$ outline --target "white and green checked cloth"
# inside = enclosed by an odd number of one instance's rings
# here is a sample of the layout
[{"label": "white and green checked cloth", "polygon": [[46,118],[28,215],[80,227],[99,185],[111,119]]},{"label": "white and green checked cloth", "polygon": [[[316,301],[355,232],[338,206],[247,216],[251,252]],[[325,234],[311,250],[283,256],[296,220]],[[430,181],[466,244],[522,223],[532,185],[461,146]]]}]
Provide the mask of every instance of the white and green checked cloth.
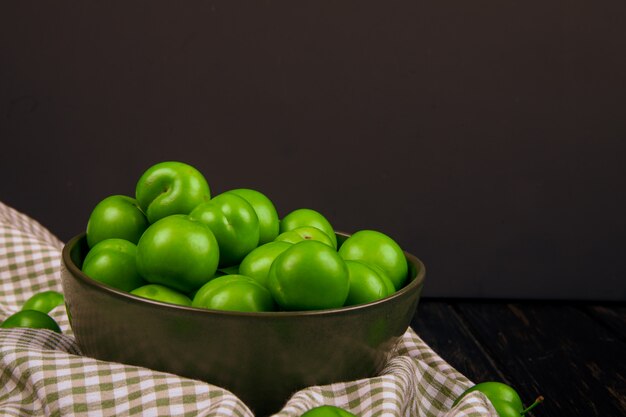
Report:
[{"label": "white and green checked cloth", "polygon": [[[227,390],[206,383],[140,367],[102,361],[83,356],[73,337],[64,307],[60,306],[51,312],[63,331],[62,335],[46,330],[24,329],[0,329],[0,416],[228,416],[249,417],[253,415],[243,402]],[[495,410],[481,393],[472,393],[452,409],[452,402],[472,383],[443,360],[409,328],[398,346],[396,354],[388,363],[380,375],[372,378],[307,388],[294,394],[275,417],[295,417],[314,407],[325,404],[339,406],[359,416],[438,416],[442,417],[497,416]],[[60,280],[60,252],[64,244],[37,222],[0,202],[0,321],[19,310],[24,301],[34,294],[46,290],[62,290]]]}]

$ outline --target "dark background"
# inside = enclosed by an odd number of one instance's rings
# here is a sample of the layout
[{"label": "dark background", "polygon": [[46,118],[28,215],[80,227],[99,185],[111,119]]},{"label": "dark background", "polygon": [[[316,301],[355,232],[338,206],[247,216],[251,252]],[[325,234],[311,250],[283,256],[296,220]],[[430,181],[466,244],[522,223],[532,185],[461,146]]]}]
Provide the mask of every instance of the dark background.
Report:
[{"label": "dark background", "polygon": [[133,194],[136,180],[149,165],[164,160],[182,160],[204,172],[214,195],[234,187],[258,188],[274,201],[281,216],[298,207],[317,208],[340,230],[376,229],[388,234],[427,264],[426,296],[587,299],[626,299],[625,165],[626,155],[626,3],[619,1],[365,1],[351,2],[237,1],[1,2],[0,11],[0,200],[37,219],[65,241],[84,229],[91,208],[108,194]]}]

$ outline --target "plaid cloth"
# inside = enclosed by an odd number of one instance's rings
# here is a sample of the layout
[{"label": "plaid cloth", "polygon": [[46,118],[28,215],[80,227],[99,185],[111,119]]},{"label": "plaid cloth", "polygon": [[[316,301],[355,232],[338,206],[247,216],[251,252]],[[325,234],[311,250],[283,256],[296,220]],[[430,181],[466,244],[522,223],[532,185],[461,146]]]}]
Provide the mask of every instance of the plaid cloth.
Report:
[{"label": "plaid cloth", "polygon": [[[63,334],[37,329],[0,329],[0,416],[228,416],[249,417],[253,415],[243,402],[227,390],[202,382],[139,367],[102,361],[83,356],[73,337],[64,306],[59,306],[50,313],[63,330]],[[475,392],[467,396],[451,410],[454,399],[473,384],[438,356],[409,328],[382,373],[376,377],[331,385],[310,387],[296,393],[275,416],[280,417],[295,417],[314,407],[325,404],[339,406],[361,417],[380,416],[438,416],[442,417],[497,416],[496,412],[483,394]],[[0,202],[0,321],[18,310],[31,295],[44,290],[62,290],[60,282],[60,252],[64,244],[36,221]]]}]

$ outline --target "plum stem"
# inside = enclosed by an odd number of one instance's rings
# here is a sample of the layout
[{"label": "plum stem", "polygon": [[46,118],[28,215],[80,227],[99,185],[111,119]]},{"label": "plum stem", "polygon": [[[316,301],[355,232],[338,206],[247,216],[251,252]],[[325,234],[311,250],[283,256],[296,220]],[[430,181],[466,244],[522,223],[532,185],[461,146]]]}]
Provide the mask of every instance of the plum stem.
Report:
[{"label": "plum stem", "polygon": [[535,402],[525,409],[519,413],[523,416],[524,415],[540,404],[540,403],[544,401],[544,397],[543,396],[539,396],[535,401]]}]

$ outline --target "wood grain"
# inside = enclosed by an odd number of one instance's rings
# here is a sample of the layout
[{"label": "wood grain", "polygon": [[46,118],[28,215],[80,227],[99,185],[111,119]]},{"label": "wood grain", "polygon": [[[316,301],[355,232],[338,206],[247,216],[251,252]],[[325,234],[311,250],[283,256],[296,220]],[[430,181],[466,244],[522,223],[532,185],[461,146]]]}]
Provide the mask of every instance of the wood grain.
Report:
[{"label": "wood grain", "polygon": [[452,304],[439,300],[426,300],[421,301],[411,326],[424,341],[447,362],[464,375],[474,382],[490,380],[508,380],[509,378],[498,369],[492,359],[465,325],[462,319],[454,309]]},{"label": "wood grain", "polygon": [[511,373],[518,382],[515,386],[525,402],[530,402],[540,393],[547,399],[540,409],[536,409],[536,416],[578,415],[583,416],[617,416],[626,415],[626,366],[625,360],[626,344],[617,338],[615,334],[578,308],[562,304],[538,303],[492,303],[458,302],[453,307],[467,321],[469,329],[485,349],[498,368]]},{"label": "wood grain", "polygon": [[584,307],[584,311],[597,320],[611,331],[622,341],[626,341],[626,307],[622,304],[595,304]]}]

